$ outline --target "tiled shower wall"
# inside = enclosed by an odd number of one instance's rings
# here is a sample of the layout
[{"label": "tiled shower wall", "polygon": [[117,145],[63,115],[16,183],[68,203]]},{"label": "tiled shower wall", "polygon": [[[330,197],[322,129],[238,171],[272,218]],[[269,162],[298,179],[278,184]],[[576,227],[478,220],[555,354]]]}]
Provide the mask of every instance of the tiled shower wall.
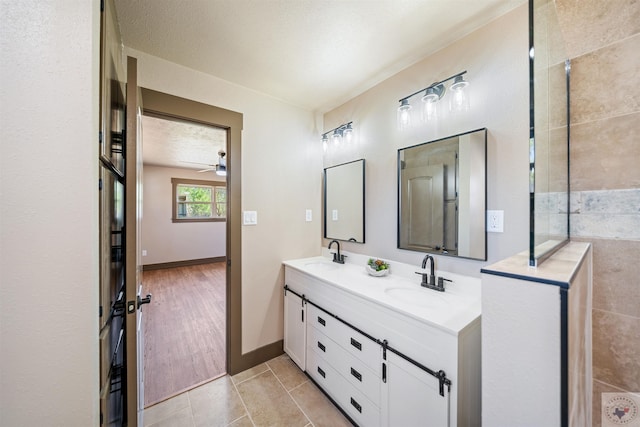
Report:
[{"label": "tiled shower wall", "polygon": [[571,62],[571,133],[570,166],[572,198],[570,221],[572,239],[592,242],[594,251],[593,280],[593,375],[594,426],[601,426],[600,402],[602,392],[623,391],[640,392],[640,0],[555,0],[559,22]]}]

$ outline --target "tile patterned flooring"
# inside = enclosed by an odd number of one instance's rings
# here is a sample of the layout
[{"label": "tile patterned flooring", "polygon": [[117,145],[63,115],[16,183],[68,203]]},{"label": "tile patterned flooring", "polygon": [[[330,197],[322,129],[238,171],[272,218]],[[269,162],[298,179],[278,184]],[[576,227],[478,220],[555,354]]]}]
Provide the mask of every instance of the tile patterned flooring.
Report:
[{"label": "tile patterned flooring", "polygon": [[284,426],[315,427],[326,426],[352,426],[343,415],[291,360],[287,355],[283,355],[233,376],[227,375],[148,408],[144,412],[144,427],[174,427],[229,426],[237,427]]}]

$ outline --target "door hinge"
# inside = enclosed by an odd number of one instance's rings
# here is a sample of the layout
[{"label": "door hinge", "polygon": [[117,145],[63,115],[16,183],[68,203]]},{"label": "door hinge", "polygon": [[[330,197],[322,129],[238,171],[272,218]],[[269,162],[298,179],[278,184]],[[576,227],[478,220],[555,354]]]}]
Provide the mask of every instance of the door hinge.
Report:
[{"label": "door hinge", "polygon": [[103,315],[103,306],[99,306],[99,317],[102,317]]},{"label": "door hinge", "polygon": [[231,265],[231,259],[227,259],[227,266],[230,267]]},{"label": "door hinge", "polygon": [[99,190],[100,192],[103,188],[103,183],[101,178],[99,178]]},{"label": "door hinge", "polygon": [[102,144],[103,142],[103,132],[101,131],[99,131],[99,144]]},{"label": "door hinge", "polygon": [[100,0],[100,9],[102,13],[104,10],[104,0]]}]

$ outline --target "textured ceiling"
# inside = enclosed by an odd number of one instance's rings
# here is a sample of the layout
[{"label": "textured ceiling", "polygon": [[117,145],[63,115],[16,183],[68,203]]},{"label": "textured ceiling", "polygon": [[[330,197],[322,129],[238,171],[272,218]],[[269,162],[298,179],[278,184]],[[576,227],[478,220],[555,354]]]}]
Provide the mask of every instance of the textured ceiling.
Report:
[{"label": "textured ceiling", "polygon": [[225,150],[226,144],[226,130],[210,126],[173,119],[160,118],[146,115],[142,119],[143,145],[143,161],[145,165],[150,165],[201,170],[209,169],[218,163],[218,150]]},{"label": "textured ceiling", "polygon": [[327,112],[396,73],[512,9],[527,0],[137,0],[115,0],[123,41],[127,46],[266,94],[311,111]]},{"label": "textured ceiling", "polygon": [[[136,0],[114,0],[124,45],[257,91],[311,111],[327,112],[526,1],[522,0]],[[202,168],[196,162],[211,165],[217,163],[217,151],[224,146],[223,134],[206,127],[145,117],[143,121],[144,163],[177,167]]]}]

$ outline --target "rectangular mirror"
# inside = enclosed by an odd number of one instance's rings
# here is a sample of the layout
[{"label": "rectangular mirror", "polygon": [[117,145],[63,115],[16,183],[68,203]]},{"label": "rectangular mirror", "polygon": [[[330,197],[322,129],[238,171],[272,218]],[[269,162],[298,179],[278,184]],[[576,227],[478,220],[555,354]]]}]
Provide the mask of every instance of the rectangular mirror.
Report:
[{"label": "rectangular mirror", "polygon": [[324,169],[324,238],[364,243],[365,239],[364,217],[365,159],[355,161],[330,167]]},{"label": "rectangular mirror", "polygon": [[476,259],[486,261],[486,129],[480,129],[398,150],[398,248],[403,249]]}]

